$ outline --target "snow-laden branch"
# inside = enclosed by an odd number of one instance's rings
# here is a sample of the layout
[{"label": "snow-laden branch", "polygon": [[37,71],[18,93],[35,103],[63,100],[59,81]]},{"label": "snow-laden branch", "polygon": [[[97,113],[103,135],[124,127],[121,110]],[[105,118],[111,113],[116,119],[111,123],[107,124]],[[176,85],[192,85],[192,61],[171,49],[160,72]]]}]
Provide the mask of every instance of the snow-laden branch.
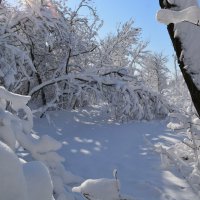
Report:
[{"label": "snow-laden branch", "polygon": [[[26,96],[12,93],[12,92],[7,91],[4,87],[0,86],[0,98],[3,100],[10,102],[11,104],[12,109],[16,111],[17,113],[20,109],[23,110],[25,112],[27,120],[22,120],[23,122],[23,131],[27,133],[28,133],[32,130],[33,126],[33,118],[32,113],[30,109],[26,104],[27,104],[31,97],[30,96]],[[2,108],[2,105],[1,106]]]},{"label": "snow-laden branch", "polygon": [[[67,81],[73,79],[84,82],[94,83],[93,84],[98,82],[99,81],[95,80],[95,74],[94,76],[88,75],[89,76],[74,75],[76,76],[70,75],[65,75],[51,80],[46,81],[39,85],[33,88],[29,93],[30,97],[31,96],[43,88],[50,85],[61,82],[62,81]],[[116,85],[116,82],[110,81],[105,81],[101,83],[104,85],[111,86]]]},{"label": "snow-laden branch", "polygon": [[198,25],[199,25],[200,21],[200,8],[196,6],[192,6],[180,11],[176,11],[167,9],[162,9],[157,12],[157,16],[156,17],[158,21],[167,25],[171,23],[178,24],[176,23],[185,22],[183,21],[188,22]]},{"label": "snow-laden branch", "polygon": [[12,102],[12,103],[15,107],[16,108],[24,107],[24,105],[26,105],[30,99],[31,98],[30,96],[26,96],[17,94],[7,91],[4,87],[0,86],[0,98]]}]

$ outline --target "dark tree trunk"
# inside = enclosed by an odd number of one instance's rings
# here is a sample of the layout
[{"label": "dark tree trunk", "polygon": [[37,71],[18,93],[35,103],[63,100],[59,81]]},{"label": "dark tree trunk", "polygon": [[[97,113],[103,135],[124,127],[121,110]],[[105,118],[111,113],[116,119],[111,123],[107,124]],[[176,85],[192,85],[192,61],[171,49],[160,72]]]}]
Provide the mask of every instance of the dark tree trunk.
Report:
[{"label": "dark tree trunk", "polygon": [[[184,69],[185,64],[183,60],[180,60],[182,49],[182,45],[181,41],[178,37],[174,38],[174,24],[170,24],[167,26],[168,32],[169,34],[175,51],[178,59],[178,63],[183,76],[188,88],[194,105],[199,116],[200,116],[200,91],[195,84],[192,78],[190,73],[187,72],[185,68]],[[173,7],[175,7],[175,5],[171,5],[165,0],[159,0],[160,4],[160,7],[163,8],[169,9]],[[164,3],[165,2],[167,3]]]},{"label": "dark tree trunk", "polygon": [[[35,68],[36,70],[37,68],[35,64],[35,60],[34,49],[34,45],[32,41],[31,39],[31,41],[32,45],[30,49],[30,55]],[[41,96],[43,105],[46,105],[47,103],[46,97],[43,87],[41,90]],[[39,73],[37,72],[36,71],[36,75],[38,82],[39,85],[42,84],[42,79]],[[28,86],[29,88],[29,84],[30,84],[29,82]]]},{"label": "dark tree trunk", "polygon": [[[43,105],[46,105],[47,104],[46,97],[45,93],[43,88],[41,89],[41,93],[42,101]],[[38,79],[38,84],[41,85],[43,83],[39,73],[36,73],[37,81]]]}]

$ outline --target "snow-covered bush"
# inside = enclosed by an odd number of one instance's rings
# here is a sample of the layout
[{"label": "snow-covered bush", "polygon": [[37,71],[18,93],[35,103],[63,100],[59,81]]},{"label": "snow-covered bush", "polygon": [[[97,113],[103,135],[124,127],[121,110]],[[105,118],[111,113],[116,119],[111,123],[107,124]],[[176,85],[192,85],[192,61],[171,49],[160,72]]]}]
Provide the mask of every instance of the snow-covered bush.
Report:
[{"label": "snow-covered bush", "polygon": [[[139,120],[144,119],[149,120],[153,119],[166,117],[171,110],[170,106],[162,97],[162,96],[154,92],[149,89],[140,81],[139,81],[137,76],[133,76],[129,75],[129,69],[122,68],[118,69],[113,69],[108,67],[100,72],[95,69],[88,70],[87,72],[79,74],[75,73],[68,75],[52,80],[47,81],[30,91],[29,95],[32,95],[42,88],[54,83],[56,80],[57,84],[57,90],[56,94],[59,95],[56,97],[44,107],[35,111],[39,111],[44,112],[50,108],[58,108],[57,100],[59,100],[60,109],[74,109],[91,105],[103,105],[106,109],[110,116],[110,117],[120,121]],[[63,93],[68,94],[65,96],[60,96],[61,89],[59,82],[63,80],[66,85],[65,89]]]},{"label": "snow-covered bush", "polygon": [[145,64],[141,70],[141,75],[147,85],[154,91],[156,91],[161,94],[162,92],[163,94],[163,90],[167,88],[169,76],[169,70],[167,67],[168,58],[162,53],[155,53],[153,54],[149,54],[149,55],[145,60],[146,63]]},{"label": "snow-covered bush", "polygon": [[167,168],[175,166],[191,187],[196,194],[200,197],[200,155],[200,119],[194,115],[187,115],[178,113],[176,114],[172,114],[170,118],[174,121],[168,124],[168,128],[169,128],[177,132],[176,134],[182,135],[180,142],[177,142],[168,147],[158,146],[156,148],[161,154],[161,158],[163,167]]},{"label": "snow-covered bush", "polygon": [[[13,196],[16,192],[16,199],[27,200],[53,200],[52,193],[58,199],[68,196],[68,192],[66,188],[66,185],[72,182],[80,182],[81,179],[66,171],[62,163],[65,160],[55,152],[61,148],[61,144],[47,135],[40,137],[35,134],[32,129],[33,127],[33,117],[30,108],[26,105],[31,97],[18,95],[7,91],[4,87],[0,87],[0,140],[4,143],[0,143],[0,156],[1,160],[0,171],[0,176],[3,180],[0,189],[0,195],[8,195],[8,198],[0,198],[9,200],[13,199],[9,195]],[[29,159],[23,156],[26,151],[33,158],[30,160],[38,160],[36,161],[27,162]],[[21,159],[18,158],[15,153],[16,150],[19,150],[18,154]],[[7,184],[14,189],[12,194]],[[17,182],[21,182],[21,186],[18,186]],[[24,194],[20,194],[24,190]],[[27,195],[27,197],[23,197],[23,195]]]},{"label": "snow-covered bush", "polygon": [[72,190],[74,192],[79,193],[83,195],[85,199],[92,200],[133,200],[133,198],[129,196],[125,195],[121,195],[120,190],[120,183],[117,177],[117,170],[115,170],[113,171],[114,179],[108,179],[104,178],[98,179],[89,179],[83,182],[80,186],[76,187],[73,187]]},{"label": "snow-covered bush", "polygon": [[192,103],[191,97],[182,75],[179,72],[176,78],[171,77],[170,79],[167,88],[163,90],[162,95],[169,103],[169,104],[173,106],[175,111],[182,113],[186,113],[188,108],[191,106],[191,101]]}]

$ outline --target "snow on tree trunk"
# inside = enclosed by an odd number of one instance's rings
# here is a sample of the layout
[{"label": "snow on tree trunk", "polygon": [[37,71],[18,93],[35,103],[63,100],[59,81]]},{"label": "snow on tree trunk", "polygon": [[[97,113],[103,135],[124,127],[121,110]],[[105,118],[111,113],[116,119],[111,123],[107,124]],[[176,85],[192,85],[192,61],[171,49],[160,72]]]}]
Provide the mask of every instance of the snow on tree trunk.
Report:
[{"label": "snow on tree trunk", "polygon": [[[190,92],[191,97],[198,114],[200,115],[200,83],[199,79],[200,75],[199,58],[200,47],[199,42],[200,28],[189,22],[181,22],[179,16],[179,20],[173,20],[174,18],[175,11],[181,11],[189,7],[193,6],[197,7],[198,5],[197,0],[159,0],[162,9],[168,9],[173,11],[173,17],[171,17],[171,22],[168,15],[169,13],[167,10],[162,13],[158,13],[158,20],[165,17],[168,25],[167,28],[175,50],[177,55],[179,65],[184,78],[188,88]],[[179,22],[181,23],[173,24],[173,22]],[[190,19],[190,17],[185,17],[186,19]]]}]

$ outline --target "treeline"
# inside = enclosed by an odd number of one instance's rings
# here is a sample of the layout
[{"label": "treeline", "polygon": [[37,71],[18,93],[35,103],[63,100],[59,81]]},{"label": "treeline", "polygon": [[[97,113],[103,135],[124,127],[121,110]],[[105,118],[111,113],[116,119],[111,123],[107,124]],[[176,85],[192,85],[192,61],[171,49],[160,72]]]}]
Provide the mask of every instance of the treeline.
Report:
[{"label": "treeline", "polygon": [[[47,110],[58,109],[73,109],[93,105],[97,105],[106,106],[107,110],[111,117],[123,121],[134,119],[152,119],[165,116],[171,109],[169,105],[163,100],[162,95],[168,84],[168,71],[166,66],[167,58],[161,53],[153,53],[147,50],[148,43],[140,40],[141,28],[134,28],[134,21],[132,20],[118,26],[115,34],[110,34],[99,40],[98,33],[103,23],[100,19],[90,0],[82,0],[74,11],[66,5],[65,1],[49,0],[27,0],[22,2],[18,7],[14,7],[3,1],[0,6],[0,84],[13,92],[25,95],[31,95],[32,99],[30,105],[35,112],[39,112],[43,115]],[[82,14],[86,12],[86,17]]]}]

